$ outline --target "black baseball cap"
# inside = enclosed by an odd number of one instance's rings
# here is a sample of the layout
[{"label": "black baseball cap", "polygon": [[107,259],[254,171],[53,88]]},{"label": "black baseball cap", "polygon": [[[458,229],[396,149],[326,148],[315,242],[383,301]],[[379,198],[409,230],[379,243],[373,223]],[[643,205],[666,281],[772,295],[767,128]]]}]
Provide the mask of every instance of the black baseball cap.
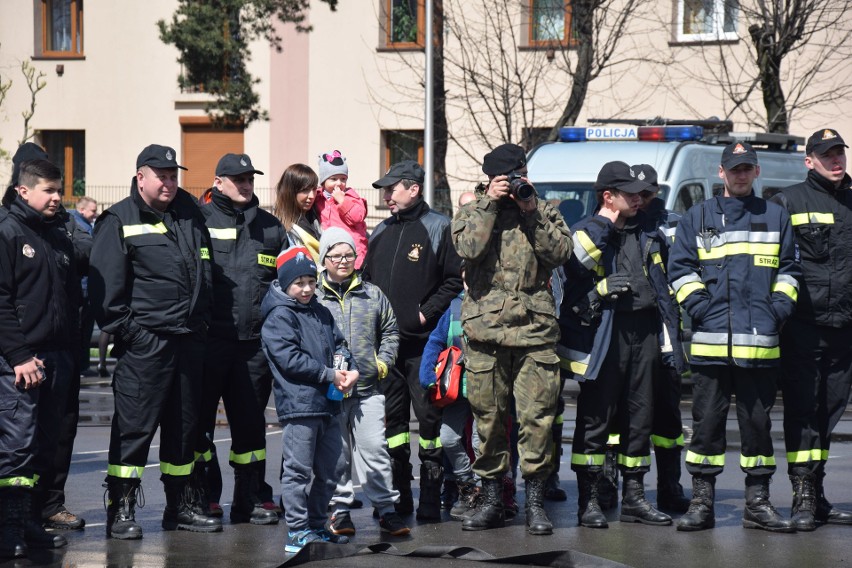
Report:
[{"label": "black baseball cap", "polygon": [[733,142],[724,148],[721,159],[721,165],[724,169],[729,170],[743,164],[749,164],[754,166],[758,166],[758,158],[756,153],[752,146],[746,142]]},{"label": "black baseball cap", "polygon": [[250,157],[245,154],[241,154],[227,153],[219,160],[215,172],[216,177],[239,175],[245,173],[251,173],[263,175],[263,172],[258,170],[253,167]]},{"label": "black baseball cap", "polygon": [[594,187],[598,191],[602,191],[608,189],[614,189],[628,193],[637,194],[651,187],[651,184],[646,181],[637,178],[636,172],[625,162],[617,161],[605,163],[599,173]]},{"label": "black baseball cap", "polygon": [[648,183],[655,188],[659,188],[657,171],[650,165],[648,164],[639,164],[631,166],[631,168],[636,175],[637,179]]},{"label": "black baseball cap", "polygon": [[822,154],[834,147],[839,145],[848,148],[843,139],[837,131],[832,129],[823,129],[813,133],[807,140],[806,149],[806,154],[810,155],[815,154]]},{"label": "black baseball cap", "polygon": [[495,176],[507,174],[526,166],[526,156],[523,148],[515,144],[510,144],[506,143],[495,148],[485,156],[483,161],[482,170],[487,176]]},{"label": "black baseball cap", "polygon": [[148,166],[160,169],[172,169],[177,168],[185,170],[188,169],[176,163],[176,153],[174,149],[170,147],[153,144],[144,148],[137,158],[136,165],[137,170],[143,166]]},{"label": "black baseball cap", "polygon": [[412,180],[422,185],[425,178],[425,172],[419,163],[413,160],[405,160],[394,164],[390,167],[382,178],[372,183],[373,187],[378,189],[394,185],[404,179]]}]

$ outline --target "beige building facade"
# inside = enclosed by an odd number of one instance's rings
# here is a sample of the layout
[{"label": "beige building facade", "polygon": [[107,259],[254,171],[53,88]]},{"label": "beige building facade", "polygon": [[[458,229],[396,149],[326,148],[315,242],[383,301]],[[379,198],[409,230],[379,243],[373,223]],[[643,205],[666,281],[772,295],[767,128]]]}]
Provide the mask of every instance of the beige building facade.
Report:
[{"label": "beige building facade", "polygon": [[[338,149],[348,158],[351,186],[366,189],[393,161],[406,157],[422,158],[424,103],[424,0],[341,0],[333,13],[325,3],[313,1],[309,18],[313,33],[297,33],[292,25],[280,26],[284,50],[279,54],[263,42],[254,42],[248,70],[262,81],[257,88],[271,118],[238,132],[216,132],[205,117],[206,94],[180,92],[176,79],[181,72],[176,49],[160,42],[156,21],[170,18],[178,2],[171,0],[81,0],[0,0],[0,78],[13,82],[0,109],[0,148],[12,154],[24,130],[21,113],[30,106],[30,93],[19,67],[25,62],[43,75],[45,86],[38,94],[29,129],[66,172],[66,189],[82,191],[107,204],[125,196],[137,153],[148,143],[172,144],[190,171],[181,183],[198,191],[211,183],[216,160],[225,151],[246,152],[266,175],[255,181],[263,204],[270,204],[275,183],[289,163],[302,162],[315,168],[319,154]],[[566,67],[575,63],[570,4],[560,0],[444,0],[445,85],[450,139],[446,165],[454,193],[469,189],[481,176],[478,163],[489,148],[506,141],[528,143],[547,130],[560,115],[572,81]],[[613,32],[618,13],[608,16],[598,35],[601,43],[619,38],[608,67],[591,83],[578,125],[592,118],[688,118],[730,117],[737,131],[760,130],[761,93],[757,88],[737,106],[713,78],[723,66],[742,69],[736,81],[747,83],[751,45],[747,38],[746,8],[730,11],[730,1],[644,0],[626,19],[622,32]],[[823,104],[793,111],[791,132],[802,136],[829,125],[852,139],[852,99],[846,96],[830,97]],[[840,62],[832,74],[818,74],[813,80],[820,92],[831,92],[836,83],[850,84],[850,64]],[[375,211],[379,193],[364,189]],[[818,54],[805,51],[792,69]],[[11,167],[7,159],[0,167],[5,180]]]}]

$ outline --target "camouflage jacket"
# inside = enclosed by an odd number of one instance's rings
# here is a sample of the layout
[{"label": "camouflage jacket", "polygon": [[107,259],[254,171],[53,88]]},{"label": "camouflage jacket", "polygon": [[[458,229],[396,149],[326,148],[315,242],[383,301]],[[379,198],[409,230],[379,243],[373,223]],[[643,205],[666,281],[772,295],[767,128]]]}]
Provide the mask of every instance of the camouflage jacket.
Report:
[{"label": "camouflage jacket", "polygon": [[462,325],[465,337],[469,340],[512,347],[530,347],[557,342],[559,337],[553,297],[548,287],[551,271],[567,261],[573,249],[570,232],[560,213],[545,201],[539,199],[537,210],[526,216],[522,215],[518,207],[510,200],[494,201],[482,194],[477,200],[462,207],[452,221],[452,237],[457,252],[465,261],[465,278],[468,288],[462,307]]}]

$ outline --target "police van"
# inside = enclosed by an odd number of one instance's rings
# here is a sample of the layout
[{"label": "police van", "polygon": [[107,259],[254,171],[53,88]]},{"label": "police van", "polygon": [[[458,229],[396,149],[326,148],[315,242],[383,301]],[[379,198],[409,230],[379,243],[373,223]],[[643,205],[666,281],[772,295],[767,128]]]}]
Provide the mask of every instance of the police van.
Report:
[{"label": "police van", "polygon": [[670,210],[683,213],[693,205],[722,191],[724,185],[718,175],[722,151],[727,144],[736,141],[746,141],[757,151],[761,173],[755,184],[755,194],[767,198],[779,189],[803,181],[808,173],[804,164],[804,138],[780,134],[731,132],[731,121],[668,121],[663,126],[645,126],[636,121],[614,121],[594,126],[561,128],[559,141],[542,144],[533,149],[528,156],[528,177],[541,197],[559,207],[569,226],[581,218],[594,212],[597,203],[593,186],[601,167],[607,162],[619,160],[631,165],[649,164],[658,172],[659,196]]}]

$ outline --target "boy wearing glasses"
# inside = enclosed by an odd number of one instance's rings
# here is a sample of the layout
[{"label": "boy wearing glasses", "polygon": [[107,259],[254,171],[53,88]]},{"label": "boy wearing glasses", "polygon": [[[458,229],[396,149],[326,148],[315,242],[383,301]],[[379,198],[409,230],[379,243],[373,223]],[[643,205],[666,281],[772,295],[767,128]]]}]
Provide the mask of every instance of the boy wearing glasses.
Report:
[{"label": "boy wearing glasses", "polygon": [[329,309],[346,340],[360,374],[356,385],[342,402],[342,411],[338,416],[343,439],[343,448],[338,461],[338,468],[342,473],[331,501],[332,513],[327,530],[337,535],[355,535],[355,529],[349,513],[354,497],[351,475],[353,457],[358,477],[364,482],[364,491],[379,515],[381,530],[395,536],[407,535],[410,530],[395,511],[395,503],[399,501],[399,492],[393,488],[391,466],[385,434],[385,399],[379,384],[395,361],[399,344],[399,335],[396,319],[388,299],[377,286],[363,281],[355,271],[356,245],[351,235],[340,227],[332,227],[324,232],[320,241],[320,257],[322,265],[317,293],[319,301]]}]

